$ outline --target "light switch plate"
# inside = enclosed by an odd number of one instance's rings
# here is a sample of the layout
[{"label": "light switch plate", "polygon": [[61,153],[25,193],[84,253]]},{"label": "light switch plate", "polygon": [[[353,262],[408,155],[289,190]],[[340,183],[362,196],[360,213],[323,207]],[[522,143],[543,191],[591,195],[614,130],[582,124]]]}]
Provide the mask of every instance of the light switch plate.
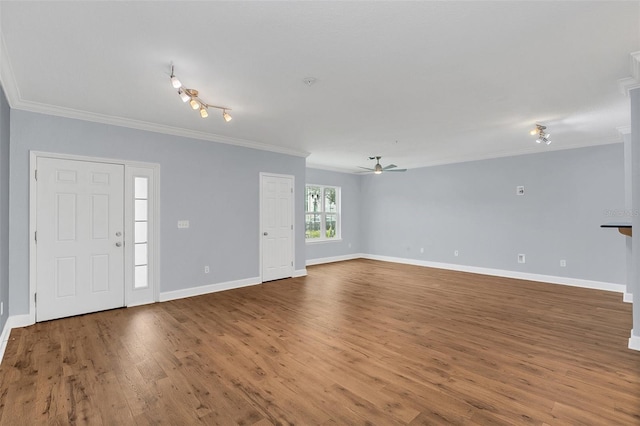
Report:
[{"label": "light switch plate", "polygon": [[178,228],[180,229],[184,229],[189,228],[190,224],[189,225],[189,220],[179,220],[177,224]]}]

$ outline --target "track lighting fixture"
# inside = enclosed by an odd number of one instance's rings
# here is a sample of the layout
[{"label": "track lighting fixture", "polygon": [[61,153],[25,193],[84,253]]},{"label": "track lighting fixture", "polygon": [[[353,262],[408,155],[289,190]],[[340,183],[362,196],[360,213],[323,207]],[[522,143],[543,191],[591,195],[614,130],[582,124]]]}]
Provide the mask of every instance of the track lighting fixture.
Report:
[{"label": "track lighting fixture", "polygon": [[203,119],[208,117],[208,108],[210,107],[222,110],[222,116],[225,122],[230,122],[232,118],[228,111],[231,111],[231,108],[209,104],[203,101],[199,98],[199,94],[198,90],[185,88],[180,81],[174,74],[174,66],[171,64],[171,70],[170,81],[174,89],[178,89],[178,94],[183,102],[189,102],[190,107],[194,110],[199,110],[200,115]]},{"label": "track lighting fixture", "polygon": [[551,144],[550,136],[552,136],[550,134],[545,132],[546,128],[547,127],[539,124],[536,124],[536,128],[530,131],[531,136],[532,135],[537,135],[536,143],[540,144],[543,143],[547,145]]}]

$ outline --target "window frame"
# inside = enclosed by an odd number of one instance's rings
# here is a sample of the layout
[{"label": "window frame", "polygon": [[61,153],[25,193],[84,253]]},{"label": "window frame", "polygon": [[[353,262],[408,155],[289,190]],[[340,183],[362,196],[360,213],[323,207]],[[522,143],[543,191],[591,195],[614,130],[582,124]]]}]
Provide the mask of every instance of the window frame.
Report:
[{"label": "window frame", "polygon": [[[305,243],[322,243],[338,241],[342,241],[341,234],[342,227],[341,220],[341,186],[327,185],[307,183],[305,186],[305,195],[304,199],[305,205]],[[322,202],[319,211],[307,211],[307,191],[308,187],[320,188]],[[320,237],[316,238],[306,238],[307,215],[320,215]],[[336,207],[336,212],[327,212],[325,204],[326,197],[325,193],[325,189],[334,189],[336,193],[335,201]],[[334,237],[326,237],[326,221],[327,215],[335,215],[336,219],[336,231]]]}]

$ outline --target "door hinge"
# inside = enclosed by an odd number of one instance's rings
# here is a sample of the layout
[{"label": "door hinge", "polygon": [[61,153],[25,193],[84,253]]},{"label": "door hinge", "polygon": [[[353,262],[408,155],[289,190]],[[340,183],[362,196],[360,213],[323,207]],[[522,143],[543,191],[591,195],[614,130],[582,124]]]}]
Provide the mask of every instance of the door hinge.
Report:
[{"label": "door hinge", "polygon": [[36,230],[34,234],[35,241],[37,244],[37,232]]},{"label": "door hinge", "polygon": [[290,192],[293,193],[293,188],[290,188]]},{"label": "door hinge", "polygon": [[293,225],[291,225],[291,230],[293,230]]},{"label": "door hinge", "polygon": [[293,261],[291,261],[291,266],[293,266]]},{"label": "door hinge", "polygon": [[35,171],[35,179],[37,182],[38,177],[37,168]]},{"label": "door hinge", "polygon": [[37,293],[34,293],[34,303],[37,303]]}]

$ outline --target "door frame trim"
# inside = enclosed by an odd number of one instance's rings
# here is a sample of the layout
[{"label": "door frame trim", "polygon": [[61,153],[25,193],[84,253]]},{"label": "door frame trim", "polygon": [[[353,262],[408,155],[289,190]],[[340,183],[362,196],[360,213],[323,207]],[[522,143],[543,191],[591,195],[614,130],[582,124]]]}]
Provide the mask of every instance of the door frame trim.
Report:
[{"label": "door frame trim", "polygon": [[292,228],[291,245],[292,261],[293,265],[291,267],[291,278],[295,275],[295,264],[296,260],[295,251],[296,222],[295,217],[295,208],[296,204],[295,197],[296,188],[295,183],[295,176],[293,175],[264,172],[259,172],[259,232],[258,236],[259,240],[259,275],[262,284],[264,282],[263,271],[263,245],[264,239],[262,238],[263,232],[263,213],[262,209],[263,201],[263,194],[262,190],[264,177],[270,177],[287,178],[291,179],[292,183],[291,213],[293,229]]},{"label": "door frame trim", "polygon": [[[153,197],[151,218],[154,223],[153,230],[153,236],[155,244],[149,254],[153,264],[151,275],[153,279],[150,284],[153,288],[153,301],[158,303],[160,292],[160,270],[159,266],[160,254],[160,165],[156,163],[149,163],[99,157],[85,156],[30,150],[29,155],[29,236],[29,319],[33,325],[36,321],[36,312],[35,295],[37,287],[37,264],[35,235],[37,220],[37,183],[35,176],[38,158],[46,158],[124,165],[124,187],[129,183],[126,181],[127,169],[133,167],[148,168],[153,170],[154,185],[151,195]],[[123,187],[124,207],[124,221],[125,225],[133,220],[132,211],[133,200],[127,199],[125,189]],[[129,306],[130,293],[126,287],[126,278],[123,282],[124,290],[124,307]],[[127,256],[133,256],[133,244],[125,244],[125,267],[127,263]],[[129,272],[125,270],[125,274]]]}]

